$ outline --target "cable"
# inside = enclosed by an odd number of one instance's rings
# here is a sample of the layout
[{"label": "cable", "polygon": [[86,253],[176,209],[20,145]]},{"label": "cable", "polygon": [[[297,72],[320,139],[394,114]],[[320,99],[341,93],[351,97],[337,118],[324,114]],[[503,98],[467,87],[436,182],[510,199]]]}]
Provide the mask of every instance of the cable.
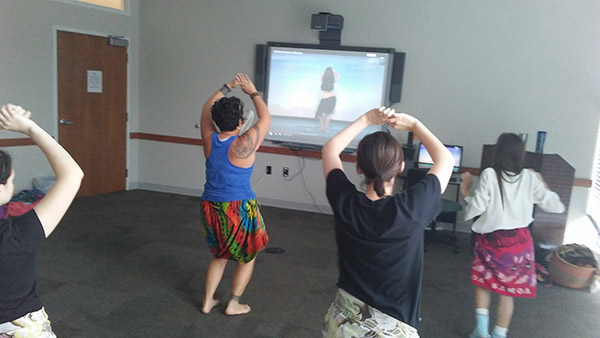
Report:
[{"label": "cable", "polygon": [[305,157],[301,156],[298,152],[298,151],[292,149],[296,155],[301,161],[301,167],[297,173],[290,177],[285,179],[286,181],[290,181],[292,180],[299,175],[301,175],[302,181],[305,189],[311,198],[316,209],[322,214],[326,214],[318,205],[314,196],[310,191],[306,183],[305,178],[303,173],[305,168],[306,163],[305,162]]}]

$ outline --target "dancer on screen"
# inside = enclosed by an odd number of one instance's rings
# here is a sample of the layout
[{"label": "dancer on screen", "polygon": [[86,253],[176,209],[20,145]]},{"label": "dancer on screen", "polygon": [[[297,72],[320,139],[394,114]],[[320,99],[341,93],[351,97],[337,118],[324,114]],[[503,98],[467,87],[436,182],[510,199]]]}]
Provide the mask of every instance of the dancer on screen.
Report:
[{"label": "dancer on screen", "polygon": [[334,90],[334,86],[341,76],[331,67],[327,67],[321,77],[321,99],[319,105],[315,114],[315,118],[319,119],[321,132],[326,133],[328,132],[332,114],[333,115],[337,100]]}]

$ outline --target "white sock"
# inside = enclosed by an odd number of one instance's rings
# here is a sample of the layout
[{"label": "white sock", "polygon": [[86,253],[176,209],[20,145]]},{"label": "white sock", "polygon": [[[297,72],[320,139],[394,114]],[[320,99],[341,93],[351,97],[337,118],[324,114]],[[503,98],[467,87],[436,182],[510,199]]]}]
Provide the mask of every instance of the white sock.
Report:
[{"label": "white sock", "polygon": [[484,337],[489,335],[489,310],[485,308],[477,308],[475,309],[476,315],[476,331],[479,336],[484,336]]},{"label": "white sock", "polygon": [[500,327],[496,325],[493,330],[492,335],[495,338],[499,338],[506,337],[507,335],[508,328],[506,328]]},{"label": "white sock", "polygon": [[476,308],[475,310],[476,314],[480,315],[489,316],[489,310],[486,308]]}]

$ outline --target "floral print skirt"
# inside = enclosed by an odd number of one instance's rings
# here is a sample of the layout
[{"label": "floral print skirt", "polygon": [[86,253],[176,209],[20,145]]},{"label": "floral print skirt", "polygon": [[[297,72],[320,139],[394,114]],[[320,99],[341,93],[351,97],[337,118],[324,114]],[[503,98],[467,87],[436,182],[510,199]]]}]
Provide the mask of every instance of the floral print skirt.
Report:
[{"label": "floral print skirt", "polygon": [[366,304],[342,289],[338,289],[336,295],[335,299],[329,308],[324,320],[322,333],[324,338],[344,338],[348,337],[365,338],[419,338],[417,330],[409,325],[390,316]]},{"label": "floral print skirt", "polygon": [[498,230],[491,233],[477,234],[475,244],[471,270],[471,282],[475,285],[505,296],[525,298],[535,298],[537,283],[535,269],[535,256],[532,237],[527,227],[509,230]]}]

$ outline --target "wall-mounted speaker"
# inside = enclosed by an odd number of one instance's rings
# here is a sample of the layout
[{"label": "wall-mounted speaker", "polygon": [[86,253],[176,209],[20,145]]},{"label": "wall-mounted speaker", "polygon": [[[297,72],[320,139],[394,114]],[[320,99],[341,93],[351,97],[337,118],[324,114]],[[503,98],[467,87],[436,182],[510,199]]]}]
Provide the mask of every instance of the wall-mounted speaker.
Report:
[{"label": "wall-mounted speaker", "polygon": [[400,102],[401,98],[404,69],[406,53],[400,52],[395,52],[393,62],[392,73],[391,84],[389,97],[390,103],[395,103]]},{"label": "wall-mounted speaker", "polygon": [[255,52],[255,66],[254,83],[257,91],[264,91],[266,79],[266,45],[262,44],[257,44]]}]

